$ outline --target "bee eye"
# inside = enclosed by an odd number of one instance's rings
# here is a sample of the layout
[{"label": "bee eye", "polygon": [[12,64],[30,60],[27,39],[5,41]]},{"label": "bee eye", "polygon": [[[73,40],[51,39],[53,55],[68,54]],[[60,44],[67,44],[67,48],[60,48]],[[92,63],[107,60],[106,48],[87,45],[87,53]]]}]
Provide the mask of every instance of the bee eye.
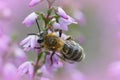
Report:
[{"label": "bee eye", "polygon": [[45,39],[41,39],[41,38],[37,40],[38,43],[42,43],[44,40]]}]

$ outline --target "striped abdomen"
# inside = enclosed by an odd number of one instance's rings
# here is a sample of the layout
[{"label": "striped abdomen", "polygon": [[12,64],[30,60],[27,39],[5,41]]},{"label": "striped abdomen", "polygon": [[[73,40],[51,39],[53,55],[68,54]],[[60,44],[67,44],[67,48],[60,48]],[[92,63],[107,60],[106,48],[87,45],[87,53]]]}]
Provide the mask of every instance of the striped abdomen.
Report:
[{"label": "striped abdomen", "polygon": [[83,49],[79,44],[73,41],[68,41],[70,40],[66,41],[62,49],[62,52],[65,59],[73,61],[81,61],[82,60],[84,56]]}]

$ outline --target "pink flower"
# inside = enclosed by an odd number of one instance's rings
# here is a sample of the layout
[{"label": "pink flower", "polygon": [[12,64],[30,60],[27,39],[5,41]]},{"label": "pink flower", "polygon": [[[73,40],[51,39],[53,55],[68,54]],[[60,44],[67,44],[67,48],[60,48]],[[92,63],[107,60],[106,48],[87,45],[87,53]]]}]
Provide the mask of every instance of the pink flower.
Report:
[{"label": "pink flower", "polygon": [[52,54],[50,53],[51,54],[47,55],[46,59],[46,63],[45,64],[46,68],[48,71],[48,72],[52,73],[56,71],[57,69],[62,67],[63,65],[58,56],[56,54],[58,53],[54,54],[53,58],[52,56],[52,62],[51,59],[50,59]]},{"label": "pink flower", "polygon": [[62,18],[63,17],[59,18],[58,23],[56,22],[53,23],[53,27],[56,29],[60,29],[63,30],[68,31],[68,25],[72,24],[73,23],[77,24],[74,19],[69,16],[68,15],[68,19]]},{"label": "pink flower", "polygon": [[49,78],[41,77],[41,79],[39,80],[51,80]]},{"label": "pink flower", "polygon": [[66,14],[62,8],[58,7],[57,13],[60,17],[58,20],[58,22],[54,22],[53,25],[53,26],[55,29],[59,29],[63,30],[68,31],[68,25],[73,24],[71,23],[77,24],[77,23],[73,18]]},{"label": "pink flower", "polygon": [[80,72],[76,70],[72,71],[72,72],[70,76],[70,79],[67,80],[86,80],[84,75]]},{"label": "pink flower", "polygon": [[9,63],[5,64],[5,65],[3,69],[3,75],[4,79],[2,80],[18,80],[17,77],[16,72],[17,74],[17,69],[13,64]]},{"label": "pink flower", "polygon": [[37,43],[37,41],[39,37],[35,35],[29,35],[29,36],[25,38],[25,39],[20,42],[20,45],[23,46],[25,51],[29,51],[30,49],[34,49],[36,47]]},{"label": "pink flower", "polygon": [[27,61],[28,62],[25,62],[19,66],[18,71],[18,73],[17,73],[19,77],[24,76],[22,75],[28,74],[31,80],[32,77],[33,79],[34,69],[34,68],[31,62]]},{"label": "pink flower", "polygon": [[43,1],[44,0],[31,0],[31,2],[29,4],[30,7],[33,7]]},{"label": "pink flower", "polygon": [[30,14],[24,19],[23,24],[24,24],[28,27],[32,26],[35,22],[38,17],[38,15],[34,12],[33,12]]},{"label": "pink flower", "polygon": [[68,19],[68,16],[65,12],[61,7],[58,7],[57,12],[57,14],[63,18]]},{"label": "pink flower", "polygon": [[120,61],[117,61],[113,63],[108,67],[108,73],[111,77],[112,78],[116,78],[114,79],[120,80]]},{"label": "pink flower", "polygon": [[24,51],[16,45],[13,46],[14,56],[15,56],[14,60],[16,63],[18,65],[26,61],[27,59],[27,57]]},{"label": "pink flower", "polygon": [[0,1],[0,19],[9,19],[11,16],[11,11],[9,7],[7,6],[6,2],[2,1]]},{"label": "pink flower", "polygon": [[1,53],[6,52],[8,51],[11,40],[8,36],[4,35],[1,35],[0,38],[0,53],[3,52]]},{"label": "pink flower", "polygon": [[74,11],[73,15],[76,20],[77,18],[78,23],[82,25],[85,25],[86,24],[86,20],[84,14],[82,12],[78,11]]}]

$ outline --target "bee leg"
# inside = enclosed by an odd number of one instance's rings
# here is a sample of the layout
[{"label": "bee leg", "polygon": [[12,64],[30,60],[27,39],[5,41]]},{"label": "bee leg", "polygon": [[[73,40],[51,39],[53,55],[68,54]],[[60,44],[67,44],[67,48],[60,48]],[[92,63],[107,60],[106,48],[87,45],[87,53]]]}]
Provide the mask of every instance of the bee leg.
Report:
[{"label": "bee leg", "polygon": [[69,36],[65,39],[68,40],[72,40],[72,38],[73,37]]},{"label": "bee leg", "polygon": [[54,50],[51,56],[50,55],[51,65],[53,64],[53,57],[55,53]]},{"label": "bee leg", "polygon": [[62,35],[62,30],[59,30],[59,37],[63,36]]},{"label": "bee leg", "polygon": [[65,59],[63,55],[63,57],[57,54],[56,54],[59,58],[65,61],[67,60]]}]

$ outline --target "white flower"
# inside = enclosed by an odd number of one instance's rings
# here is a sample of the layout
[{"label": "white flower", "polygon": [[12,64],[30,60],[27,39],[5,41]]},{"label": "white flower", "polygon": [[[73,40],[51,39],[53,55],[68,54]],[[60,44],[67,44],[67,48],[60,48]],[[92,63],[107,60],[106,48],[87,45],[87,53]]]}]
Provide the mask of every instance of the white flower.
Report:
[{"label": "white flower", "polygon": [[23,46],[25,51],[29,51],[30,49],[34,49],[36,47],[37,43],[37,41],[39,37],[35,35],[29,35],[29,36],[25,38],[25,39],[20,42],[20,45]]}]

